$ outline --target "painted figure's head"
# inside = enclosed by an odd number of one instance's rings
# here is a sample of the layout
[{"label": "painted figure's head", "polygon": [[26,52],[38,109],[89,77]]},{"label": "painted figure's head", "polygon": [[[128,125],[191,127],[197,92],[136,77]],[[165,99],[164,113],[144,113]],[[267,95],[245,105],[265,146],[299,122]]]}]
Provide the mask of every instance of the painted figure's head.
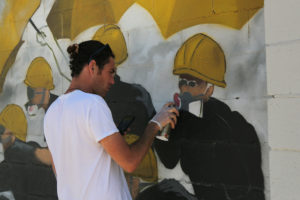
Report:
[{"label": "painted figure's head", "polygon": [[115,56],[115,65],[118,66],[124,62],[127,59],[128,55],[126,43],[124,36],[121,30],[117,25],[109,24],[108,25],[104,25],[96,31],[96,32],[93,37],[93,40],[96,40],[101,42],[105,44],[109,44]]},{"label": "painted figure's head", "polygon": [[27,121],[24,113],[21,107],[15,104],[9,104],[1,111],[0,116],[0,124],[1,140],[3,145],[8,144],[16,138],[17,138],[23,141],[26,141],[27,131]]},{"label": "painted figure's head", "polygon": [[26,109],[29,114],[30,115],[35,113],[38,109],[42,107],[45,109],[48,107],[50,92],[50,90],[53,90],[55,86],[54,87],[52,72],[51,68],[48,62],[42,57],[36,57],[31,63],[27,71],[26,77],[24,81],[27,87],[27,93],[28,101],[25,105]]},{"label": "painted figure's head", "polygon": [[207,87],[207,83],[221,87],[226,88],[226,83],[224,78],[226,70],[226,65],[225,56],[223,51],[221,47],[213,39],[206,35],[202,34],[196,34],[187,40],[180,48],[177,53],[174,61],[174,65],[173,74],[179,75],[179,88],[181,93],[188,92],[193,96],[197,96],[204,93]]}]

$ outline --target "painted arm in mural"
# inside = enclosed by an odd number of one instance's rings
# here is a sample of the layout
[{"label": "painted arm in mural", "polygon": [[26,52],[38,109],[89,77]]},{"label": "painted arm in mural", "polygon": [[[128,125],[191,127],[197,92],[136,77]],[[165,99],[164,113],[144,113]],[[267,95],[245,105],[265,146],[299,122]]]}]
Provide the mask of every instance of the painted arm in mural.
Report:
[{"label": "painted arm in mural", "polygon": [[[126,171],[130,173],[134,171],[142,160],[148,151],[156,135],[160,128],[155,122],[151,121],[149,122],[145,130],[143,135],[134,144],[128,145],[122,136],[118,133],[113,134],[107,137],[100,141],[100,142],[103,147],[118,164]],[[159,123],[163,127],[168,124],[171,124],[171,127],[174,128],[177,121],[177,117],[179,114],[178,110],[174,107],[169,107],[174,103],[166,103],[160,112],[155,115],[153,119]]]},{"label": "painted arm in mural", "polygon": [[38,160],[44,164],[45,164],[50,166],[51,164],[54,173],[56,176],[56,172],[52,157],[51,153],[48,148],[37,148],[35,152],[35,155]]},{"label": "painted arm in mural", "polygon": [[49,165],[50,167],[52,159],[51,154],[48,148],[37,148],[34,153],[37,159],[44,164]]}]

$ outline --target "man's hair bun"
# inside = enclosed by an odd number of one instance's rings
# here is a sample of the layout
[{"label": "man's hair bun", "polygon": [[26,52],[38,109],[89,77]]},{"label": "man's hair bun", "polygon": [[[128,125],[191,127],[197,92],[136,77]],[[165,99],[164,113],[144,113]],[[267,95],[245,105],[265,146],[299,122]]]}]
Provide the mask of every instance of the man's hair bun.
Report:
[{"label": "man's hair bun", "polygon": [[75,44],[70,45],[67,49],[67,51],[70,55],[71,56],[75,54],[78,54],[79,49],[79,45],[75,43]]}]

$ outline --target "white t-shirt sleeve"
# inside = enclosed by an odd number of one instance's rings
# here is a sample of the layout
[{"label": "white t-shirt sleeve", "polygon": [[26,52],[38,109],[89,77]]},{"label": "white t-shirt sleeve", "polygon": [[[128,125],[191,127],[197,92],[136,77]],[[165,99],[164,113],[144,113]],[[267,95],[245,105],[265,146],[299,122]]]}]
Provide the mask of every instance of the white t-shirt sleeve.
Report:
[{"label": "white t-shirt sleeve", "polygon": [[109,108],[105,102],[99,101],[98,102],[93,104],[90,109],[89,114],[89,121],[88,119],[89,124],[90,132],[98,143],[100,141],[104,138],[114,133],[119,132],[113,120],[111,112]]}]

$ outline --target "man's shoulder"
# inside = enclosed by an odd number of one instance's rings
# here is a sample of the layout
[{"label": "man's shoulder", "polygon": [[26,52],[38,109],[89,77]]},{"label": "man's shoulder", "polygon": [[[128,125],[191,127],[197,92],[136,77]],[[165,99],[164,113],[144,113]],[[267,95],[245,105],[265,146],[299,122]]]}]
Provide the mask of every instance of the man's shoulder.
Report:
[{"label": "man's shoulder", "polygon": [[73,94],[75,95],[71,98],[69,99],[72,101],[77,102],[81,105],[85,105],[92,106],[92,107],[97,105],[99,106],[103,105],[107,106],[106,101],[101,96],[94,94],[80,91],[76,94]]},{"label": "man's shoulder", "polygon": [[89,110],[89,108],[101,107],[106,107],[107,105],[105,101],[101,96],[94,94],[82,92],[83,91],[78,90],[67,94],[64,94],[58,97],[50,106],[46,113],[46,114],[45,118],[47,115],[55,116],[63,111],[68,112],[80,112],[84,110]]},{"label": "man's shoulder", "polygon": [[84,92],[80,90],[77,90],[75,91],[61,96],[57,99],[68,104],[78,104],[76,103],[83,105],[81,104],[86,103],[86,105],[90,105],[92,103],[103,103],[105,102],[103,98],[100,96],[95,94],[89,93]]}]

